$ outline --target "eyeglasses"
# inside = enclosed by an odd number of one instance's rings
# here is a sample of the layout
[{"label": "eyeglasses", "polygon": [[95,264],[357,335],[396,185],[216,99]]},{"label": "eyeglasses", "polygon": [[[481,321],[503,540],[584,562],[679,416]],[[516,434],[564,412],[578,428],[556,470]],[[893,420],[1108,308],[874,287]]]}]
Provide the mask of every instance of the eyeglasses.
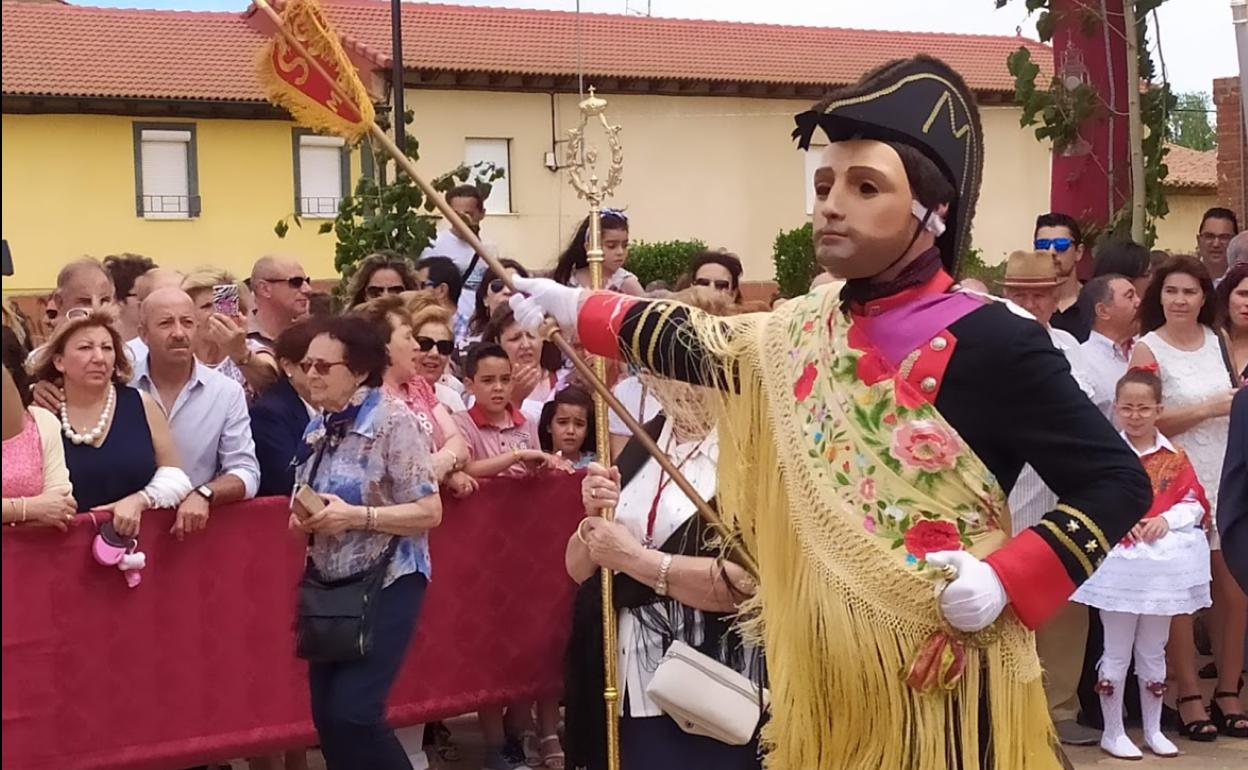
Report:
[{"label": "eyeglasses", "polygon": [[285,283],[291,288],[296,290],[300,289],[306,284],[310,284],[310,279],[305,276],[293,276],[288,278],[260,279],[267,283]]},{"label": "eyeglasses", "polygon": [[1051,249],[1058,253],[1063,253],[1074,245],[1074,240],[1070,238],[1064,238],[1041,239],[1035,239],[1034,244],[1035,251],[1047,251]]},{"label": "eyeglasses", "polygon": [[454,349],[454,343],[450,340],[435,340],[431,338],[423,336],[417,336],[415,339],[418,346],[422,352],[427,352],[436,347],[438,353],[444,356],[450,356]]},{"label": "eyeglasses", "polygon": [[393,285],[391,286],[368,286],[365,290],[365,295],[370,299],[376,299],[381,297],[386,294],[394,295],[398,295],[405,291],[405,287],[401,285]]},{"label": "eyeglasses", "polygon": [[298,364],[302,371],[307,374],[314,370],[318,375],[325,376],[329,374],[335,366],[347,366],[346,361],[336,361],[332,362],[316,360],[304,360]]},{"label": "eyeglasses", "polygon": [[497,278],[492,280],[491,280],[488,286],[488,290],[492,293],[500,293],[506,289],[506,285],[502,279]]},{"label": "eyeglasses", "polygon": [[693,280],[693,285],[704,287],[712,287],[717,290],[726,292],[731,290],[732,286],[731,281],[719,279],[715,280],[704,278],[698,278]]},{"label": "eyeglasses", "polygon": [[1138,416],[1146,418],[1151,416],[1155,413],[1157,408],[1155,405],[1145,406],[1121,405],[1116,405],[1116,411],[1125,416],[1132,417]]}]

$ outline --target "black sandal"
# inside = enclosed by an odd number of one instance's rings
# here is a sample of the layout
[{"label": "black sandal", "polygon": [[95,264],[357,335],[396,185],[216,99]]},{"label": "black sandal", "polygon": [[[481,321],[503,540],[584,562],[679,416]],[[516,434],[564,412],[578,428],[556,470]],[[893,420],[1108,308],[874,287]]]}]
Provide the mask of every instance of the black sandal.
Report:
[{"label": "black sandal", "polygon": [[[1181,712],[1176,708],[1178,715],[1179,734],[1195,742],[1214,742],[1218,736],[1218,727],[1212,720],[1206,719],[1196,720],[1189,723],[1184,721]],[[1202,697],[1198,694],[1177,698],[1176,707],[1186,702],[1203,701]]]},{"label": "black sandal", "polygon": [[1212,720],[1221,734],[1231,737],[1242,738],[1248,738],[1248,717],[1243,713],[1225,713],[1217,702],[1217,698],[1232,698],[1238,702],[1239,694],[1235,692],[1225,691],[1215,691],[1211,703],[1211,712]]}]

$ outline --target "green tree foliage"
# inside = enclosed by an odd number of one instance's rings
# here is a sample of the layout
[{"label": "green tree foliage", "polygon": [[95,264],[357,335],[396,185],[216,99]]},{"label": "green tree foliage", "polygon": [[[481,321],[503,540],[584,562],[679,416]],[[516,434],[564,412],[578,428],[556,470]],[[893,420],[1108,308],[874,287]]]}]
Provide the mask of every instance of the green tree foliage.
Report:
[{"label": "green tree foliage", "polygon": [[1217,144],[1216,133],[1208,118],[1213,109],[1209,92],[1184,92],[1176,94],[1176,105],[1169,115],[1170,141],[1174,144],[1200,151],[1216,150]]},{"label": "green tree foliage", "polygon": [[630,246],[626,268],[636,274],[643,287],[656,280],[661,280],[674,289],[679,278],[688,272],[690,259],[697,253],[708,249],[703,241],[694,239],[657,242],[636,242]]},{"label": "green tree foliage", "polygon": [[773,248],[774,278],[779,287],[781,297],[789,298],[805,294],[818,270],[814,255],[812,226],[809,222],[798,228],[780,232],[776,237]]},{"label": "green tree foliage", "polygon": [[[361,153],[371,159],[372,173],[361,174],[350,197],[343,198],[335,221],[320,223],[318,233],[334,233],[336,241],[334,266],[342,279],[335,293],[339,294],[351,277],[358,262],[370,253],[381,250],[392,250],[414,262],[435,237],[438,219],[434,205],[401,169],[390,175],[386,170],[397,168],[383,149],[373,149],[366,139],[361,145]],[[504,171],[486,162],[470,166],[462,165],[434,179],[431,185],[443,194],[459,184],[474,184],[487,198],[494,182],[503,177]],[[291,223],[302,228],[302,220],[296,213],[276,222],[274,229],[278,237],[285,237]],[[419,144],[415,137],[405,130],[405,154],[415,162],[419,159]],[[414,113],[408,110],[405,116],[405,124],[410,127]],[[378,123],[387,129],[384,119],[379,115]]]}]

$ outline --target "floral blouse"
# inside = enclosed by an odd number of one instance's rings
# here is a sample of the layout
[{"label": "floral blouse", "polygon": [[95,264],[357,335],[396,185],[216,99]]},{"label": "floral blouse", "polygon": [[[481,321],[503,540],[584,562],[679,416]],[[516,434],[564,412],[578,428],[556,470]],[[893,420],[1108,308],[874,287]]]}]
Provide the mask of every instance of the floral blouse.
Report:
[{"label": "floral blouse", "polygon": [[[379,388],[361,388],[342,412],[315,417],[307,427],[296,473],[297,483],[308,483],[315,491],[334,494],[351,504],[381,507],[414,502],[438,492],[430,461],[432,450],[428,433],[421,429],[414,414],[401,400]],[[352,530],[336,536],[315,535],[308,555],[327,579],[339,579],[366,569],[385,551],[391,536],[387,533]],[[431,564],[426,534],[401,538],[384,580],[387,586],[399,577],[417,572],[431,578]],[[314,478],[309,479],[318,452],[324,451]]]}]

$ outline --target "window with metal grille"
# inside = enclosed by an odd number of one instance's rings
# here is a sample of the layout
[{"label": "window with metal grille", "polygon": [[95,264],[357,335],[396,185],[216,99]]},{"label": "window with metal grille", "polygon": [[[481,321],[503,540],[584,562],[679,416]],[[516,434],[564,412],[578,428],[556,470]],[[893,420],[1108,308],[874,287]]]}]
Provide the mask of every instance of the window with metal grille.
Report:
[{"label": "window with metal grille", "polygon": [[317,135],[301,129],[294,129],[294,154],[296,210],[301,216],[309,218],[335,218],[342,199],[349,195],[349,153],[342,138]]},{"label": "window with metal grille", "polygon": [[201,203],[198,193],[195,130],[194,124],[156,123],[152,124],[135,123],[134,128],[136,187],[136,216],[148,219],[186,219],[200,216]]}]

